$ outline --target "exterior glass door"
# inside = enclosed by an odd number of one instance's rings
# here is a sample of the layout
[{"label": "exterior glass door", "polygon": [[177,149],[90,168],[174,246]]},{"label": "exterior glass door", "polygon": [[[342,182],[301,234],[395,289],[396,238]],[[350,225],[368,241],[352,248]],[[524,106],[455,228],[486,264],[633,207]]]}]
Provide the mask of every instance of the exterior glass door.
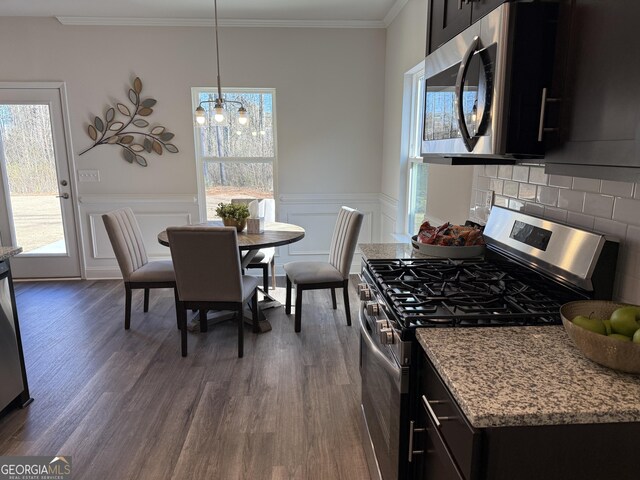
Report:
[{"label": "exterior glass door", "polygon": [[23,252],[11,261],[13,274],[15,278],[79,277],[80,273],[75,222],[69,177],[69,170],[61,103],[60,89],[0,88],[0,167],[2,174],[0,217],[0,239],[3,245],[22,246]]}]

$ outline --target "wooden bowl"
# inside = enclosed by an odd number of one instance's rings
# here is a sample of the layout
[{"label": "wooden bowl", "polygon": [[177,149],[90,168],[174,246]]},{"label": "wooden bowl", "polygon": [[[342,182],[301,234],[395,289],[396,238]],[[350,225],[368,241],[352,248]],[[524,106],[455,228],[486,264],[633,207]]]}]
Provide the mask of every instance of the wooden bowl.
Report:
[{"label": "wooden bowl", "polygon": [[570,302],[562,306],[560,310],[563,325],[569,336],[578,349],[589,359],[604,366],[623,372],[640,374],[640,344],[618,340],[601,334],[595,333],[574,324],[570,321],[578,315],[604,319],[608,319],[616,308],[624,307],[629,305],[607,301],[589,300]]}]

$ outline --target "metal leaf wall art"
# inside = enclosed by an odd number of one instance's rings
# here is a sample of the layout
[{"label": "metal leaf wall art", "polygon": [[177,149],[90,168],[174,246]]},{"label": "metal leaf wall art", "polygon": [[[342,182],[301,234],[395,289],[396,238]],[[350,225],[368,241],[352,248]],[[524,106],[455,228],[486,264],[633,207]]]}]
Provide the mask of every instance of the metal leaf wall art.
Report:
[{"label": "metal leaf wall art", "polygon": [[[153,112],[153,108],[157,102],[154,98],[141,98],[142,84],[140,78],[136,77],[128,93],[128,99],[132,106],[128,106],[122,103],[117,103],[115,108],[111,106],[107,109],[103,118],[96,116],[92,124],[88,125],[87,131],[89,136],[94,143],[78,155],[82,155],[99,145],[119,145],[122,149],[123,158],[130,163],[135,162],[139,165],[144,167],[148,165],[147,160],[142,156],[143,152],[162,155],[164,151],[171,153],[178,153],[178,148],[170,142],[175,136],[163,126],[159,125],[151,127],[149,122],[142,117],[149,117]],[[122,119],[116,117],[119,112]],[[138,130],[148,128],[148,131]]]}]

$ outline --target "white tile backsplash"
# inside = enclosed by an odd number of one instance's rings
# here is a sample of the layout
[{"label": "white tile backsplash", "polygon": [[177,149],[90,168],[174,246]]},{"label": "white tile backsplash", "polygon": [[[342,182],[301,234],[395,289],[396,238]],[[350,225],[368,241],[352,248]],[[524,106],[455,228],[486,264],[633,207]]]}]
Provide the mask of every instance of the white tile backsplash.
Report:
[{"label": "white tile backsplash", "polygon": [[503,195],[511,197],[518,197],[519,186],[520,185],[516,182],[505,180],[504,182]]},{"label": "white tile backsplash", "polygon": [[630,224],[640,225],[640,200],[637,200],[625,198],[616,198],[613,213],[613,219]]},{"label": "white tile backsplash", "polygon": [[568,212],[566,210],[558,208],[544,206],[544,217],[561,223],[566,223],[567,217]]},{"label": "white tile backsplash", "polygon": [[569,210],[575,212],[582,212],[585,198],[585,192],[583,192],[565,189],[560,189],[559,192],[558,203],[558,207],[564,209]]},{"label": "white tile backsplash", "polygon": [[544,167],[531,167],[529,173],[529,182],[534,184],[543,185],[547,185],[548,181],[548,176],[544,172]]},{"label": "white tile backsplash", "polygon": [[[528,214],[546,218],[589,230],[603,233],[621,240],[614,299],[631,303],[640,304],[640,183],[614,182],[558,175],[544,175],[543,167],[515,165],[510,169],[493,165],[477,168],[475,188],[482,190],[489,183],[489,189],[496,191],[495,204],[501,206],[523,211]],[[486,222],[487,214],[486,209],[478,209],[472,200],[471,218],[481,222]]]},{"label": "white tile backsplash", "polygon": [[529,201],[534,201],[536,197],[537,187],[533,185],[526,183],[519,183],[519,189],[518,198]]},{"label": "white tile backsplash", "polygon": [[564,176],[558,175],[548,175],[548,185],[557,187],[566,188],[571,188],[573,183],[573,177]]},{"label": "white tile backsplash", "polygon": [[601,180],[585,178],[574,177],[573,182],[572,189],[587,192],[593,192],[600,193],[600,188]]},{"label": "white tile backsplash", "polygon": [[588,230],[592,231],[594,226],[595,216],[587,215],[580,213],[568,211],[567,214],[567,223],[574,226]]},{"label": "white tile backsplash", "polygon": [[529,180],[529,167],[523,166],[514,166],[513,169],[513,174],[512,178],[514,181],[523,182],[528,182]]},{"label": "white tile backsplash", "polygon": [[537,190],[537,194],[536,198],[537,202],[546,206],[556,206],[557,204],[559,193],[559,189],[555,187],[538,186]]},{"label": "white tile backsplash", "polygon": [[476,188],[480,190],[484,190],[485,191],[490,189],[490,181],[489,177],[479,176],[477,177],[476,178]]},{"label": "white tile backsplash", "polygon": [[616,196],[621,197],[626,197],[631,198],[633,195],[634,184],[629,182],[620,182],[616,181],[602,180],[601,188],[600,193],[608,195]]},{"label": "white tile backsplash", "polygon": [[513,171],[513,166],[511,165],[499,165],[498,168],[498,178],[506,179],[510,180],[512,179]]},{"label": "white tile backsplash", "polygon": [[583,211],[584,213],[593,215],[597,217],[608,218],[612,218],[614,199],[614,197],[591,193],[586,193],[585,198]]}]

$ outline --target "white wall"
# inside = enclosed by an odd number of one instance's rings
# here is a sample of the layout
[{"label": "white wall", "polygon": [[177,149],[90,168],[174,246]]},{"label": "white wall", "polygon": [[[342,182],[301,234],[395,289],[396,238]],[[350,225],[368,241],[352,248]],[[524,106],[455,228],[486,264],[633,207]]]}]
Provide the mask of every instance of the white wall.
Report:
[{"label": "white wall", "polygon": [[[387,29],[385,76],[384,127],[382,169],[381,238],[386,241],[394,241],[393,232],[399,232],[402,227],[403,202],[406,194],[405,189],[406,179],[403,174],[406,170],[407,143],[406,128],[402,126],[408,122],[406,101],[403,97],[405,87],[405,73],[424,59],[426,48],[427,0],[410,0]],[[430,164],[427,189],[427,216],[432,219],[462,223],[467,219],[473,173],[473,167],[453,167]],[[405,103],[405,111],[403,114],[403,99]]]},{"label": "white wall", "polygon": [[[85,266],[89,277],[117,275],[117,268],[104,243],[104,232],[98,214],[124,204],[131,204],[137,213],[147,215],[145,237],[153,243],[157,228],[189,218],[197,222],[196,183],[190,89],[194,86],[215,86],[214,29],[201,27],[122,27],[64,26],[51,18],[0,18],[0,81],[66,81],[68,95],[72,143],[76,169],[99,169],[101,183],[78,183]],[[220,34],[222,84],[226,87],[272,87],[276,89],[278,130],[277,194],[281,196],[279,217],[286,222],[290,211],[304,211],[304,205],[314,205],[313,212],[335,216],[335,196],[356,207],[366,208],[373,224],[370,231],[378,232],[378,205],[371,203],[371,195],[378,196],[381,177],[383,120],[380,107],[384,94],[385,30],[374,29],[222,28]],[[136,74],[144,83],[143,96],[152,96],[159,101],[150,120],[163,125],[176,134],[174,142],[180,150],[179,154],[147,155],[149,166],[144,168],[124,162],[117,147],[103,145],[79,157],[78,153],[91,144],[85,129],[95,114],[103,114],[107,104],[125,100],[129,83]],[[314,232],[315,223],[309,221],[310,233],[296,248],[309,254],[303,258],[322,257],[328,249]],[[164,250],[148,244],[152,253],[162,257]],[[289,250],[281,247],[280,254],[286,259]]]}]

